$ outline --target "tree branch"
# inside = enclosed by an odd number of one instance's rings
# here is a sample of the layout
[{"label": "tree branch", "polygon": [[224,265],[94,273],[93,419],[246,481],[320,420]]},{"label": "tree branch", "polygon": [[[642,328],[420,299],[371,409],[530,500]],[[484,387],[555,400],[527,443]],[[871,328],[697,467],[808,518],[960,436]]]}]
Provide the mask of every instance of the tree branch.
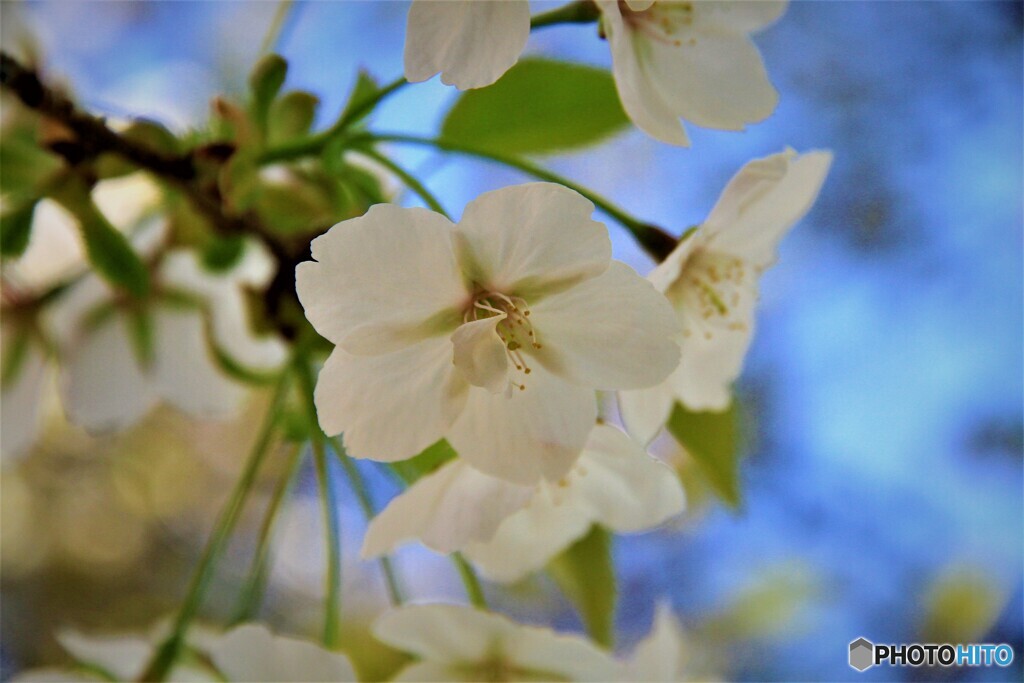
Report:
[{"label": "tree branch", "polygon": [[223,234],[254,234],[270,244],[271,240],[254,215],[232,215],[225,211],[216,192],[199,187],[199,175],[192,155],[169,155],[153,149],[137,141],[129,139],[112,130],[102,118],[81,111],[66,96],[43,84],[36,72],[23,65],[6,52],[0,52],[0,85],[12,92],[26,106],[62,124],[73,133],[85,156],[89,157],[108,152],[118,155],[139,167],[172,183],[184,192],[197,209],[213,223],[214,229]]}]

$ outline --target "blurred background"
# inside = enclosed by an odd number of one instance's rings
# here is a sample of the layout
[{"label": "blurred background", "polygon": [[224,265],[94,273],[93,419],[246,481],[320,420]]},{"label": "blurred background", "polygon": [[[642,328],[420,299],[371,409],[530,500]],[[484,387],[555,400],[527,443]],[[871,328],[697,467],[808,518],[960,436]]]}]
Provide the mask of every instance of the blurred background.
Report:
[{"label": "blurred background", "polygon": [[[747,160],[784,149],[832,148],[835,164],[816,207],[782,244],[780,264],[764,277],[756,340],[737,390],[749,420],[741,511],[724,510],[680,459],[690,498],[689,514],[665,530],[615,541],[620,578],[619,643],[626,650],[647,631],[656,601],[671,602],[689,634],[695,671],[746,680],[888,680],[909,677],[1021,680],[1024,637],[1022,463],[1022,116],[1022,4],[1018,2],[800,3],[755,38],[782,101],[773,117],[741,134],[690,128],[692,148],[671,148],[631,130],[594,149],[543,162],[674,234],[703,220],[728,178]],[[55,418],[32,456],[4,467],[2,483],[2,675],[60,658],[51,634],[58,627],[143,629],[172,610],[242,459],[261,411],[260,399],[236,423],[199,425],[165,409],[117,439],[91,439]],[[4,49],[34,43],[48,78],[62,80],[89,109],[115,117],[147,115],[180,132],[203,123],[215,93],[239,94],[277,8],[277,3],[4,2],[1,6]],[[384,83],[401,73],[406,4],[399,2],[296,2],[283,25],[277,49],[290,63],[288,86],[319,95],[321,126],[333,121],[362,66]],[[312,632],[319,617],[323,546],[312,472],[303,472],[278,534],[265,617],[282,631]],[[1008,642],[1017,652],[1013,668],[922,671],[876,668],[859,675],[847,666],[846,644],[860,635],[876,642]],[[493,165],[397,146],[393,155],[420,174],[456,217],[475,195],[523,178]],[[432,135],[458,92],[433,80],[400,91],[375,113],[375,130]],[[369,617],[386,603],[376,567],[357,560],[363,524],[352,496],[343,496],[346,618]],[[492,595],[499,607],[521,619],[580,629],[571,606],[539,578]],[[590,26],[556,26],[531,35],[529,53],[608,67],[608,49]],[[462,597],[449,564],[425,550],[407,549],[397,559],[414,598]],[[243,533],[213,594],[208,615],[229,611],[252,545]],[[616,256],[645,273],[653,265],[619,227],[609,221]],[[253,530],[288,456],[284,445],[246,522]],[[379,503],[395,492],[391,483],[368,466]]]}]

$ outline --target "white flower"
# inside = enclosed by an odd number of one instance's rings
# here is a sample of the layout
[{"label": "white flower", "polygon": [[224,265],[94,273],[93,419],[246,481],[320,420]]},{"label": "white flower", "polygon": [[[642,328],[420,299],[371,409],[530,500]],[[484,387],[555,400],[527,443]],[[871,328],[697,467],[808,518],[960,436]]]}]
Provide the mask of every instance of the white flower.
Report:
[{"label": "white flower", "polygon": [[530,4],[524,0],[505,0],[498,2],[474,2],[462,0],[414,0],[408,15],[404,55],[405,77],[412,82],[425,81],[440,72],[442,82],[463,90],[491,85],[514,64],[525,47],[530,31]]},{"label": "white flower", "polygon": [[41,409],[43,390],[52,371],[46,348],[30,325],[8,320],[9,314],[5,313],[3,322],[0,326],[0,355],[5,373],[2,377],[2,392],[0,396],[0,456],[5,464],[25,453],[34,443],[41,427]]},{"label": "white flower", "polygon": [[786,5],[785,1],[767,0],[756,1],[634,2],[621,3],[614,0],[597,0],[602,15],[602,26],[611,47],[615,83],[625,110],[636,125],[651,136],[670,144],[689,145],[689,140],[679,119],[683,118],[699,126],[729,130],[742,130],[746,124],[760,121],[772,114],[779,96],[768,80],[761,56],[748,35],[767,26],[780,16]]},{"label": "white flower", "polygon": [[314,260],[297,267],[297,290],[308,318],[319,333],[337,346],[320,373],[315,395],[320,424],[329,435],[344,432],[348,450],[354,457],[393,461],[410,458],[443,437],[477,470],[521,484],[562,477],[575,461],[596,419],[595,389],[650,387],[665,377],[678,362],[678,350],[670,337],[678,330],[668,302],[626,265],[610,261],[610,243],[605,227],[589,218],[594,206],[578,194],[555,184],[531,183],[486,193],[469,204],[457,226],[438,214],[422,209],[376,204],[365,216],[340,223],[311,243]]},{"label": "white flower", "polygon": [[548,629],[517,624],[502,616],[462,606],[442,604],[407,605],[385,613],[374,622],[373,631],[377,638],[392,646],[418,656],[421,661],[408,665],[392,680],[403,681],[459,681],[536,680],[604,681],[618,679],[620,664],[580,637],[556,633]]},{"label": "white flower", "polygon": [[650,631],[644,639],[636,645],[625,665],[626,676],[625,680],[636,682],[667,683],[674,681],[690,680],[686,673],[686,668],[688,660],[682,628],[668,604],[660,603],[657,607]]},{"label": "white flower", "polygon": [[356,681],[357,677],[348,659],[344,654],[330,651],[310,641],[274,634],[262,624],[244,624],[222,635],[206,640],[200,644],[217,669],[227,680],[252,683],[288,681],[293,683],[331,681]]},{"label": "white flower", "polygon": [[[263,625],[254,623],[238,626],[224,633],[214,633],[202,627],[195,627],[188,633],[188,646],[203,656],[199,659],[183,654],[170,673],[168,680],[187,682],[208,682],[224,680],[251,683],[286,681],[295,683],[329,681],[357,681],[355,673],[347,657],[305,640],[274,634]],[[77,662],[93,668],[77,671],[57,669],[40,669],[26,672],[13,679],[22,683],[52,681],[103,681],[108,676],[120,681],[137,680],[152,657],[155,643],[159,642],[167,635],[169,622],[162,622],[145,634],[85,635],[73,630],[64,630],[57,634],[58,641]]]},{"label": "white flower", "polygon": [[[3,436],[0,452],[5,463],[25,453],[34,444],[41,428],[43,391],[53,372],[51,331],[47,320],[31,306],[37,297],[84,271],[87,264],[77,219],[54,200],[44,199],[37,203],[33,216],[30,239],[25,251],[19,258],[3,267],[3,316],[0,325],[0,356],[4,373],[1,393],[0,430]],[[143,218],[154,209],[159,198],[159,188],[142,172],[99,182],[92,192],[93,201],[116,229],[126,233],[137,227]]]},{"label": "white flower", "polygon": [[617,532],[634,532],[650,528],[681,512],[684,504],[682,487],[672,470],[649,456],[619,429],[608,425],[595,426],[573,470],[559,483],[544,482],[532,487],[515,485],[479,472],[458,459],[424,477],[392,501],[368,526],[363,548],[364,558],[387,553],[405,539],[417,539],[441,553],[462,550],[491,580],[512,582],[544,566],[548,561],[598,523]]},{"label": "white flower", "polygon": [[831,163],[831,152],[817,151],[799,155],[791,150],[748,162],[730,181],[705,222],[684,240],[647,278],[665,295],[673,305],[682,327],[680,365],[663,384],[646,390],[620,392],[621,414],[630,433],[646,444],[669,417],[675,399],[695,410],[723,410],[730,404],[730,384],[738,376],[752,336],[759,277],[775,261],[777,244],[791,227],[805,215],[817,197]]},{"label": "white flower", "polygon": [[[779,96],[768,79],[759,51],[748,36],[774,22],[785,10],[786,0],[743,1],[739,0],[681,2],[674,0],[595,0],[601,14],[601,26],[611,48],[614,80],[625,111],[639,128],[655,138],[671,144],[689,145],[680,117],[700,126],[728,130],[739,130],[772,114]],[[443,82],[465,90],[490,85],[515,64],[526,44],[530,30],[529,4],[523,0],[484,1],[466,0],[414,0],[408,16],[405,51],[405,76],[412,82],[423,81],[440,72]]]},{"label": "white flower", "polygon": [[[88,635],[69,629],[57,632],[57,641],[79,663],[90,667],[78,670],[50,668],[31,670],[19,674],[12,680],[21,683],[39,683],[64,681],[85,682],[110,680],[127,681],[137,680],[154,652],[154,640],[162,628],[156,628],[152,634],[124,634]],[[169,680],[185,682],[209,682],[218,680],[208,671],[202,670],[189,663],[178,663],[170,673]]]},{"label": "white flower", "polygon": [[586,534],[594,523],[621,534],[652,529],[684,509],[684,493],[676,474],[667,466],[653,458],[618,428],[599,424],[592,432],[585,449],[573,470],[561,482],[540,484],[527,507],[508,517],[489,541],[469,544],[463,551],[488,579],[503,582],[514,582],[541,568],[571,544]]},{"label": "white flower", "polygon": [[[242,288],[264,286],[272,274],[269,257],[258,244],[249,243],[239,263],[225,273],[210,273],[199,264],[196,253],[184,249],[166,253],[155,276],[159,292],[152,300],[142,303],[120,301],[105,282],[92,274],[79,283],[55,306],[54,321],[62,342],[62,390],[65,409],[70,420],[94,432],[124,428],[145,416],[161,399],[196,417],[226,416],[241,406],[247,387],[227,377],[218,366],[214,348],[249,370],[270,370],[283,362],[286,351],[280,340],[255,337],[247,325]],[[180,296],[192,296],[192,301],[182,302]]]}]

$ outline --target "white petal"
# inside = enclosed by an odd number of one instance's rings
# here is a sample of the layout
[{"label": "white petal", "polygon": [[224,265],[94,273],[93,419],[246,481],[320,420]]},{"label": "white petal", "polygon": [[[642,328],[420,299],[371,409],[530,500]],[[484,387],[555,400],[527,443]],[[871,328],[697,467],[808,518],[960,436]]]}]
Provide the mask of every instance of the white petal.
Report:
[{"label": "white petal", "polygon": [[11,683],[94,683],[104,680],[100,677],[87,674],[83,672],[52,668],[34,669],[19,673],[10,679]]},{"label": "white petal", "polygon": [[526,45],[530,30],[529,3],[522,0],[507,0],[500,2],[481,2],[438,0],[414,0],[408,15],[404,55],[405,75],[410,82],[421,82],[440,72],[442,82],[464,90],[490,85],[515,64]]},{"label": "white petal", "polygon": [[469,683],[475,683],[478,677],[471,668],[444,663],[425,661],[411,663],[389,680],[413,683],[444,683],[462,681]]},{"label": "white petal", "polygon": [[538,674],[534,680],[564,680],[593,682],[622,680],[620,676],[620,665],[611,656],[600,650],[587,640],[579,636],[558,633],[546,628],[516,625],[515,633],[504,642],[504,656],[517,668]]},{"label": "white petal", "polygon": [[649,43],[623,22],[617,0],[598,0],[597,4],[602,11],[603,23],[612,53],[614,81],[621,101],[626,112],[635,125],[649,135],[665,143],[683,146],[689,146],[689,139],[677,114],[668,104],[647,72],[646,61]]},{"label": "white petal", "polygon": [[670,606],[661,602],[657,607],[651,629],[648,634],[634,649],[627,664],[627,679],[631,681],[667,683],[680,680],[685,673],[686,656],[682,629]]},{"label": "white petal", "polygon": [[63,630],[57,633],[57,638],[64,649],[80,662],[98,665],[116,676],[120,680],[134,680],[139,674],[153,652],[152,644],[143,638],[132,636],[103,636],[85,635],[72,630]]},{"label": "white petal", "polygon": [[256,336],[248,319],[244,287],[260,288],[266,284],[273,273],[274,263],[264,247],[253,241],[245,245],[240,261],[226,273],[214,273],[207,270],[201,263],[195,251],[182,249],[168,252],[161,263],[161,279],[165,285],[193,294],[202,299],[209,310],[212,338],[218,348],[234,361],[251,370],[264,371],[280,367],[286,359],[287,349],[283,341],[274,336]]},{"label": "white petal", "polygon": [[454,347],[454,364],[472,385],[484,388],[493,393],[504,391],[508,385],[508,357],[505,345],[496,332],[496,326],[507,317],[502,313],[483,320],[471,321],[460,326],[451,337]]},{"label": "white petal", "polygon": [[806,214],[816,199],[830,167],[832,159],[831,152],[816,151],[798,155],[790,149],[781,153],[754,160],[745,165],[729,182],[705,223],[706,229],[712,233],[709,248],[729,253],[761,268],[766,268],[774,262],[777,244],[789,229]]},{"label": "white petal", "polygon": [[42,199],[37,204],[34,212],[29,243],[21,256],[11,264],[5,263],[5,278],[10,277],[19,286],[37,292],[42,292],[84,269],[86,263],[84,246],[82,241],[77,219],[59,204],[51,199]]},{"label": "white petal", "polygon": [[648,529],[681,512],[684,506],[684,495],[679,481],[672,469],[647,454],[643,448],[618,429],[608,425],[598,425],[593,431],[570,485],[590,508],[593,520],[614,531],[626,533]]},{"label": "white petal", "polygon": [[[48,365],[46,357],[39,345],[29,340],[16,375],[4,383],[0,401],[0,454],[5,465],[22,455],[34,444],[41,428],[40,415],[42,393]],[[15,341],[12,335],[17,334],[15,330],[9,331],[5,329],[0,344],[0,358],[6,359]]]},{"label": "white petal", "polygon": [[633,270],[621,262],[613,262],[605,273],[543,300],[532,308],[532,323],[544,348],[535,355],[552,372],[581,384],[603,390],[630,389],[650,386],[662,380],[676,367],[679,357],[678,345],[671,339],[678,329],[672,308],[667,300]]},{"label": "white petal", "polygon": [[209,655],[219,670],[231,681],[265,682],[286,681],[301,682],[340,681],[356,681],[357,677],[347,657],[343,654],[331,651],[311,642],[295,638],[275,635],[261,624],[246,624],[233,629],[224,635],[213,640],[209,647]]},{"label": "white petal", "polygon": [[483,576],[490,580],[505,583],[513,583],[542,568],[565,548],[586,534],[592,525],[591,510],[577,504],[564,493],[560,493],[556,485],[550,488],[544,487],[534,495],[528,506],[506,519],[489,541],[471,544],[464,549],[464,553],[478,568]]},{"label": "white petal", "polygon": [[448,440],[461,457],[481,471],[514,483],[529,485],[543,477],[554,480],[561,478],[576,460],[596,419],[596,397],[594,391],[565,382],[537,365],[529,375],[515,375],[527,386],[525,390],[514,389],[508,393],[493,394],[479,387],[470,387],[465,408],[448,433]]},{"label": "white petal", "polygon": [[[387,353],[395,348],[386,346],[388,334],[411,330],[416,333],[400,341],[399,348],[442,330],[437,318],[446,314],[453,320],[446,330],[454,330],[456,314],[467,298],[451,245],[452,224],[443,216],[421,208],[403,208],[388,204],[377,204],[361,217],[339,223],[311,243],[314,261],[300,264],[296,270],[296,288],[307,317],[320,334],[336,344],[342,344],[350,333],[360,326],[379,325],[381,330],[380,347]],[[357,350],[368,355],[375,349],[364,347]],[[364,329],[363,340],[373,338]]]},{"label": "white petal", "polygon": [[694,307],[685,305],[680,308],[683,326],[691,334],[683,339],[679,368],[667,379],[677,398],[690,409],[719,411],[727,408],[731,399],[730,385],[740,374],[746,353],[752,339],[755,324],[754,309],[757,299],[756,279],[735,291],[739,299],[730,308],[729,317],[736,325],[710,325]]},{"label": "white petal", "polygon": [[114,227],[123,232],[130,232],[146,214],[153,211],[161,198],[160,189],[145,172],[137,172],[120,177],[104,180],[96,184],[92,194],[92,198],[97,207]]},{"label": "white petal", "polygon": [[626,0],[626,3],[630,10],[637,12],[644,11],[650,8],[654,4],[655,0]]},{"label": "white petal", "polygon": [[584,535],[595,521],[617,532],[633,532],[652,527],[681,512],[683,505],[682,487],[671,469],[652,458],[619,429],[606,425],[598,425],[594,429],[576,466],[566,479],[556,484],[544,484],[526,507],[505,520],[489,542],[471,544],[464,552],[489,580],[514,582],[541,568],[573,542]]},{"label": "white petal", "polygon": [[423,477],[391,501],[387,507],[370,522],[361,551],[363,558],[374,557],[391,551],[404,540],[416,539],[438,552],[447,553],[459,550],[471,542],[488,540],[508,516],[525,505],[533,495],[533,488],[515,485],[477,471],[461,460],[455,460],[444,465],[437,471]]},{"label": "white petal", "polygon": [[320,372],[315,392],[316,406],[321,426],[329,436],[343,432],[346,446],[351,456],[382,461],[394,461],[412,457],[444,436],[465,403],[467,386],[453,365],[451,341],[445,337],[434,337],[394,353],[376,356],[353,356],[340,349],[335,349]]},{"label": "white petal", "polygon": [[62,382],[65,410],[70,420],[93,432],[121,429],[134,423],[148,413],[157,404],[157,395],[151,378],[142,370],[130,335],[129,322],[118,312],[84,337],[64,363]]},{"label": "white petal", "polygon": [[436,604],[408,605],[383,613],[373,624],[372,631],[376,637],[387,644],[432,662],[459,664],[479,662],[492,652],[492,647],[503,639],[515,626],[500,616],[460,605],[434,603]]},{"label": "white petal", "polygon": [[51,306],[45,308],[42,315],[46,324],[53,332],[55,341],[64,349],[68,349],[77,344],[79,337],[86,332],[81,327],[84,318],[101,306],[110,305],[115,295],[110,286],[93,273],[83,277]]},{"label": "white petal", "polygon": [[[746,124],[761,121],[773,113],[778,101],[778,94],[769,81],[759,51],[747,36],[698,31],[692,29],[679,32],[679,46],[671,42],[637,37],[637,41],[645,44],[641,51],[644,70],[670,110],[676,115],[701,126],[726,130],[742,130]],[[699,12],[702,3],[694,3],[695,12]]]},{"label": "white petal", "polygon": [[595,208],[592,203],[574,191],[552,183],[527,183],[484,193],[467,205],[457,229],[460,260],[475,282],[489,290],[528,297],[532,294],[597,276],[606,270],[611,258],[611,245],[606,226],[590,218]]},{"label": "white petal", "polygon": [[207,342],[203,318],[198,311],[158,307],[153,312],[155,355],[151,373],[160,396],[179,409],[197,418],[222,417],[235,412],[240,406],[246,395],[246,387],[228,378],[218,367]]},{"label": "white petal", "polygon": [[649,273],[646,279],[654,286],[657,291],[664,293],[677,281],[690,257],[695,251],[705,246],[710,237],[704,227],[700,226],[679,242],[670,254]]},{"label": "white petal", "polygon": [[[621,417],[628,433],[641,444],[649,444],[665,424],[671,413],[675,397],[671,382],[667,379],[653,387],[637,390],[622,391],[617,394]],[[679,372],[678,367],[672,374]]]},{"label": "white petal", "polygon": [[716,31],[726,33],[747,34],[761,30],[777,20],[785,10],[787,5],[787,0],[702,0],[696,5],[695,24],[703,31]]}]

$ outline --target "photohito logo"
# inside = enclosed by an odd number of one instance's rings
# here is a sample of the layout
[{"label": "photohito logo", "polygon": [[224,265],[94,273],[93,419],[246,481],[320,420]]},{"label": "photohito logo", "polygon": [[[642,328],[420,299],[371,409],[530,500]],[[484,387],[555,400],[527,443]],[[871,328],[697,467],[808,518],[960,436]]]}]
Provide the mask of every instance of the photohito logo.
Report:
[{"label": "photohito logo", "polygon": [[860,636],[849,644],[849,665],[861,673],[872,666],[885,663],[895,666],[941,666],[945,667],[958,666],[993,666],[1008,667],[1014,660],[1014,651],[1009,644],[948,644],[875,644]]}]

